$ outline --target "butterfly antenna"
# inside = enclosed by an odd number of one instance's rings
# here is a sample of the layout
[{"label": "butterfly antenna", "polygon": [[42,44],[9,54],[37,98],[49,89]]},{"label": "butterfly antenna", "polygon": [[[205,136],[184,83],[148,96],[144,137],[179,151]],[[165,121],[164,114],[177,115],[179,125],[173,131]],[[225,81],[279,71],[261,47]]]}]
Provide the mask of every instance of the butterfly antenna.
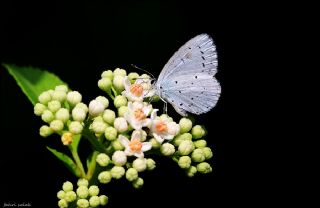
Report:
[{"label": "butterfly antenna", "polygon": [[148,71],[141,68],[133,64],[131,64],[131,66],[144,72],[151,76],[153,80],[156,80],[153,74],[149,72]]}]

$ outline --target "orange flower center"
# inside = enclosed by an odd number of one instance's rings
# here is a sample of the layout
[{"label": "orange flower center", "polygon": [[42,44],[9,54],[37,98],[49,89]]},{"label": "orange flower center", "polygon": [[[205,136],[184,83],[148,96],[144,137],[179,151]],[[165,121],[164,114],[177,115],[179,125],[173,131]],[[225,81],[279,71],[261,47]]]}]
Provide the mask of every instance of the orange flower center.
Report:
[{"label": "orange flower center", "polygon": [[130,92],[136,96],[139,97],[142,95],[143,91],[143,86],[140,84],[132,84],[130,87]]},{"label": "orange flower center", "polygon": [[140,121],[145,119],[146,117],[146,116],[142,110],[143,109],[137,109],[134,111],[134,115],[136,119]]},{"label": "orange flower center", "polygon": [[129,144],[130,150],[134,153],[140,152],[142,148],[142,144],[140,140],[138,139],[133,139]]},{"label": "orange flower center", "polygon": [[155,126],[157,131],[160,133],[166,132],[168,128],[167,127],[167,123],[166,125],[163,121],[159,121]]}]

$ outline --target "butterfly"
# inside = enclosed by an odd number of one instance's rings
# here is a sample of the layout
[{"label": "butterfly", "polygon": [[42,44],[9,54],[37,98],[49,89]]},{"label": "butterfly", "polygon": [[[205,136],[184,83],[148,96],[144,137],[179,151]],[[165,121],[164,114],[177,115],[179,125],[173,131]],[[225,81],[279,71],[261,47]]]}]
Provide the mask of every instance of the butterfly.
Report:
[{"label": "butterfly", "polygon": [[207,34],[200,34],[188,41],[171,57],[162,70],[155,84],[156,93],[163,101],[170,103],[179,114],[186,117],[188,112],[199,115],[210,111],[217,103],[219,99],[221,91],[221,87],[215,76],[217,72],[217,54],[215,45],[212,38]]}]

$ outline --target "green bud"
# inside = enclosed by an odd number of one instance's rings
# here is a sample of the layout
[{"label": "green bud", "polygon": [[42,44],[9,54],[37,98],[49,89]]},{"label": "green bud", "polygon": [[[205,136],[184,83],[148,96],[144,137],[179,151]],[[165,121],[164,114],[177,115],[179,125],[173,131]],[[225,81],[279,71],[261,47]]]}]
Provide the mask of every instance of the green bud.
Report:
[{"label": "green bud", "polygon": [[60,199],[64,199],[65,197],[65,192],[63,190],[59,190],[61,191],[57,192],[57,198]]},{"label": "green bud", "polygon": [[164,120],[167,119],[171,122],[174,120],[167,114],[163,114],[159,117]]},{"label": "green bud", "polygon": [[124,146],[117,140],[113,140],[111,144],[112,144],[113,149],[117,151],[118,150],[124,150]]},{"label": "green bud", "polygon": [[112,85],[112,80],[109,78],[103,78],[99,80],[98,83],[98,87],[102,90],[106,92],[107,92],[111,89]]},{"label": "green bud", "polygon": [[179,121],[180,129],[180,133],[185,133],[190,131],[192,127],[192,121],[190,119],[186,118],[181,118],[180,123]]},{"label": "green bud", "polygon": [[203,162],[205,160],[205,156],[203,151],[201,150],[203,149],[198,149],[200,148],[196,149],[192,152],[191,157],[194,162]]},{"label": "green bud", "polygon": [[202,147],[203,154],[204,152],[205,158],[206,160],[211,159],[213,156],[212,150],[208,147],[204,147],[203,149]]},{"label": "green bud", "polygon": [[110,182],[112,178],[112,176],[110,172],[111,171],[105,171],[101,172],[98,176],[98,180],[100,181],[100,183],[106,184]]},{"label": "green bud", "polygon": [[114,105],[116,108],[120,108],[122,106],[126,106],[127,104],[127,98],[125,96],[119,95],[115,97],[114,101]]},{"label": "green bud", "polygon": [[132,183],[134,188],[138,189],[142,187],[144,183],[144,180],[143,179],[139,177],[139,178],[133,181],[133,183]]},{"label": "green bud", "polygon": [[184,133],[182,134],[181,134],[177,136],[173,139],[173,142],[175,146],[179,146],[180,145],[182,141],[187,140],[192,141],[192,135],[189,133]]},{"label": "green bud", "polygon": [[127,111],[128,113],[128,107],[126,106],[120,106],[122,107],[118,108],[118,116],[120,117],[124,117],[124,115]]},{"label": "green bud", "polygon": [[209,163],[205,162],[203,162],[197,165],[197,170],[198,172],[206,174],[212,172],[212,168]]},{"label": "green bud", "polygon": [[160,148],[161,144],[154,138],[150,139],[149,141],[152,145],[153,150],[154,149],[156,149]]},{"label": "green bud", "polygon": [[94,185],[93,185],[89,187],[89,195],[92,196],[97,196],[99,194],[99,190],[98,186]]},{"label": "green bud", "polygon": [[115,77],[116,76],[118,75],[124,77],[127,75],[127,74],[125,70],[124,69],[116,68],[113,73]]},{"label": "green bud", "polygon": [[77,103],[79,104],[76,104],[75,108],[79,108],[84,110],[86,114],[88,112],[88,108],[86,104],[82,103]]},{"label": "green bud", "polygon": [[59,208],[67,208],[68,206],[68,202],[64,199],[60,199],[58,202],[58,204]]},{"label": "green bud", "polygon": [[104,108],[107,108],[109,105],[109,101],[106,97],[102,96],[98,96],[95,100],[99,101],[100,102],[104,105]]},{"label": "green bud", "polygon": [[205,134],[205,131],[203,127],[199,125],[197,125],[193,127],[192,130],[192,135],[194,139],[198,139],[202,138]]},{"label": "green bud", "polygon": [[95,133],[100,134],[104,133],[107,127],[107,124],[102,121],[93,121],[91,125],[91,128]]},{"label": "green bud", "polygon": [[175,150],[175,148],[172,144],[168,143],[165,143],[164,145],[163,143],[160,149],[161,153],[166,156],[172,156],[170,155],[174,154]]},{"label": "green bud", "polygon": [[179,154],[182,155],[189,155],[194,149],[194,145],[192,141],[187,140],[183,140],[180,144],[178,148]]},{"label": "green bud", "polygon": [[80,208],[88,208],[89,207],[89,203],[87,199],[79,199],[77,202],[77,206]]},{"label": "green bud", "polygon": [[206,147],[207,143],[206,140],[202,140],[204,139],[193,142],[193,144],[194,144],[196,148],[201,148]]},{"label": "green bud", "polygon": [[191,158],[188,156],[183,156],[179,158],[178,164],[181,168],[186,169],[190,167],[191,163]]},{"label": "green bud", "polygon": [[54,119],[54,116],[52,112],[48,110],[44,110],[44,111],[41,117],[44,122],[49,123]]},{"label": "green bud", "polygon": [[101,102],[97,100],[92,100],[89,104],[89,113],[92,117],[96,117],[103,113],[105,109],[104,106],[105,105]]},{"label": "green bud", "polygon": [[72,91],[67,94],[67,99],[68,103],[72,106],[74,106],[81,102],[82,100],[82,95],[77,91]]},{"label": "green bud", "polygon": [[118,91],[116,92],[122,92],[124,89],[124,77],[119,75],[115,75],[113,80],[113,84],[114,88]]},{"label": "green bud", "polygon": [[83,128],[82,124],[78,121],[72,121],[69,125],[69,131],[74,134],[80,134],[82,132]]},{"label": "green bud", "polygon": [[60,101],[61,103],[65,101],[67,96],[66,92],[61,90],[55,90],[52,95],[52,99],[55,100]]},{"label": "green bud", "polygon": [[126,164],[127,160],[127,158],[126,154],[122,151],[115,151],[112,156],[112,160],[115,165],[118,166],[124,166],[122,165]]},{"label": "green bud", "polygon": [[100,201],[100,205],[104,206],[105,205],[108,203],[108,197],[105,195],[100,195],[99,197]]},{"label": "green bud", "polygon": [[76,200],[77,196],[75,192],[73,191],[68,191],[70,192],[66,192],[65,199],[67,202],[72,202]]},{"label": "green bud", "polygon": [[139,78],[139,74],[134,72],[128,74],[128,79],[130,80],[131,84],[135,83],[136,79]]},{"label": "green bud", "polygon": [[53,132],[53,130],[48,126],[45,125],[41,126],[41,127],[39,131],[40,136],[45,137],[46,137],[50,136]]},{"label": "green bud", "polygon": [[109,109],[106,109],[103,114],[103,120],[108,123],[108,124],[113,125],[115,118],[116,117],[115,112]]},{"label": "green bud", "polygon": [[56,113],[55,116],[57,120],[61,120],[64,124],[65,123],[68,121],[70,117],[68,109],[64,108],[60,108]]},{"label": "green bud", "polygon": [[101,78],[109,78],[111,81],[113,78],[113,72],[110,70],[106,70],[108,71],[104,71],[101,75]]},{"label": "green bud", "polygon": [[127,180],[132,182],[133,181],[137,179],[138,177],[138,171],[134,168],[129,168],[126,172],[126,178]]},{"label": "green bud", "polygon": [[83,108],[79,107],[76,106],[72,111],[72,116],[73,120],[81,122],[85,120],[86,116],[86,112]]},{"label": "green bud", "polygon": [[53,131],[58,132],[62,130],[64,126],[63,122],[60,120],[54,120],[50,123],[50,127]]},{"label": "green bud", "polygon": [[145,79],[150,79],[150,76],[147,74],[142,74],[140,77],[140,78]]},{"label": "green bud", "polygon": [[138,158],[134,160],[132,165],[134,169],[135,169],[139,172],[141,172],[145,170],[146,170],[147,166],[147,162],[145,158]]},{"label": "green bud", "polygon": [[46,110],[46,106],[40,103],[37,103],[34,107],[34,114],[38,116],[41,116],[44,111]]},{"label": "green bud", "polygon": [[86,186],[87,187],[89,183],[87,179],[83,178],[80,178],[77,183],[78,186]]},{"label": "green bud", "polygon": [[154,160],[150,158],[148,158],[147,161],[147,168],[148,170],[152,170],[156,167],[155,163],[156,164]]},{"label": "green bud", "polygon": [[89,203],[91,207],[96,207],[100,205],[100,198],[97,196],[93,196],[89,199]]},{"label": "green bud", "polygon": [[99,153],[96,158],[96,161],[100,166],[105,167],[110,163],[110,158],[107,154],[103,153]]},{"label": "green bud", "polygon": [[114,166],[111,170],[111,174],[113,178],[118,179],[120,179],[123,175],[124,177],[125,171],[125,169],[123,167],[119,166]]},{"label": "green bud", "polygon": [[66,93],[68,92],[68,87],[65,85],[59,85],[55,87],[55,90],[58,91],[62,91]]},{"label": "green bud", "polygon": [[55,100],[51,101],[48,103],[48,108],[52,113],[53,111],[53,113],[58,111],[61,107],[61,103],[59,101]]},{"label": "green bud", "polygon": [[193,177],[197,172],[197,168],[195,166],[191,166],[187,171],[187,175],[190,177]]},{"label": "green bud", "polygon": [[71,182],[67,181],[63,183],[62,189],[66,192],[72,191],[73,189],[73,184]]},{"label": "green bud", "polygon": [[51,101],[52,98],[51,97],[50,93],[46,91],[44,92],[43,92],[39,95],[38,99],[40,103],[45,105],[50,101]]},{"label": "green bud", "polygon": [[113,141],[117,139],[117,130],[113,127],[107,127],[105,130],[105,138],[110,141]]},{"label": "green bud", "polygon": [[121,117],[119,117],[115,119],[114,124],[114,128],[120,133],[122,133],[128,130],[128,124],[125,118]]},{"label": "green bud", "polygon": [[88,187],[86,186],[79,186],[76,191],[77,194],[79,198],[83,198],[83,199],[87,198],[89,194]]}]

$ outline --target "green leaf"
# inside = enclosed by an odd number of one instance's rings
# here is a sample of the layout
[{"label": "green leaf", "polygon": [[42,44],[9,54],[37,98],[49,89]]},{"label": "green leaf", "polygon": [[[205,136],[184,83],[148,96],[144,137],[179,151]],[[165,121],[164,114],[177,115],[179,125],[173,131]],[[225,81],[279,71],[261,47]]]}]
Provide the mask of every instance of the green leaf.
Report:
[{"label": "green leaf", "polygon": [[67,168],[76,176],[79,177],[81,176],[81,172],[80,171],[72,159],[68,156],[63,153],[60,152],[52,148],[48,147],[47,148],[48,150],[55,155],[58,159],[62,161]]},{"label": "green leaf", "polygon": [[32,103],[34,105],[36,104],[38,100],[38,96],[44,91],[51,89],[54,89],[55,86],[65,84],[60,78],[53,74],[47,71],[41,70],[37,68],[29,67],[20,67],[15,65],[3,64],[4,67],[8,70],[9,74],[13,76],[17,83],[20,87],[24,93]]}]

